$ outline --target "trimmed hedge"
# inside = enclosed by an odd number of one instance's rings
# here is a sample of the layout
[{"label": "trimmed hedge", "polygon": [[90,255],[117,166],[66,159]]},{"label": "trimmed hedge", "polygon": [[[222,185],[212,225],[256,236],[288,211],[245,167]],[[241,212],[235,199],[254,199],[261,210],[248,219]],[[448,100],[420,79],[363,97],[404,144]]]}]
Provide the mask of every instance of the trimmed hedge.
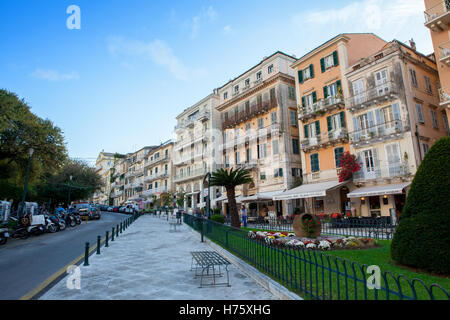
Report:
[{"label": "trimmed hedge", "polygon": [[433,145],[426,155],[412,182],[400,221],[391,244],[391,257],[399,263],[408,266],[414,267],[441,274],[450,274],[450,158],[450,136],[441,139]]},{"label": "trimmed hedge", "polygon": [[225,223],[225,217],[222,215],[215,214],[210,217],[210,220],[223,224]]}]

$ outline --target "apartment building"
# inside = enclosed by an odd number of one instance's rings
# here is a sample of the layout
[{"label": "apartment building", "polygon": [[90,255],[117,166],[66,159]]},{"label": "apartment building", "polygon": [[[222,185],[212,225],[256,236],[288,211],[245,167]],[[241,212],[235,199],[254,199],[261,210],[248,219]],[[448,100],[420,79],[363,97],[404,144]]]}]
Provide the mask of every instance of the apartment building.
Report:
[{"label": "apartment building", "polygon": [[414,175],[425,154],[435,141],[447,134],[447,120],[444,110],[439,104],[439,80],[436,61],[416,51],[415,44],[411,42],[412,47],[395,40],[386,45],[379,51],[349,66],[345,74],[348,91],[346,95],[347,126],[351,153],[356,155],[363,169],[353,175],[353,183],[356,188],[346,196],[351,200],[356,215],[369,216],[388,216],[392,213],[398,216],[401,212],[406,199],[406,193]]},{"label": "apartment building", "polygon": [[[253,179],[253,183],[238,187],[236,191],[238,206],[244,205],[247,209],[249,220],[259,215],[286,215],[292,212],[293,202],[273,201],[273,196],[285,190],[293,187],[301,176],[301,168],[300,148],[295,89],[295,77],[294,70],[289,66],[297,59],[279,51],[267,57],[244,73],[217,89],[219,97],[219,103],[216,108],[220,113],[221,126],[223,133],[223,142],[219,151],[223,158],[223,165],[227,168],[237,168],[242,167],[249,170]],[[228,212],[226,196],[224,194],[216,199],[218,206],[223,206],[224,212]]]},{"label": "apartment building", "polygon": [[[174,148],[174,157],[175,175],[174,180],[176,192],[185,192],[185,197],[184,210],[190,210],[205,207],[207,194],[206,188],[204,188],[203,179],[208,172],[212,172],[217,169],[215,157],[219,153],[214,142],[217,136],[221,136],[219,116],[216,108],[219,98],[216,93],[212,93],[194,105],[183,111],[177,118],[177,125],[174,130],[177,136],[177,141]],[[211,199],[214,205],[217,192],[215,187],[211,194]]]},{"label": "apartment building", "polygon": [[93,196],[93,202],[95,203],[109,205],[109,195],[111,191],[110,178],[110,169],[112,165],[114,157],[113,153],[106,152],[105,153],[103,149],[98,156],[96,162],[96,167],[95,171],[100,175],[102,179],[103,185],[100,190],[96,191]]},{"label": "apartment building", "polygon": [[299,201],[298,206],[299,210],[315,213],[326,213],[343,212],[350,209],[350,201],[346,195],[351,191],[346,183],[339,183],[338,176],[340,169],[339,159],[341,155],[350,150],[348,131],[348,117],[345,99],[348,91],[345,76],[346,69],[360,60],[380,50],[387,43],[372,33],[362,33],[360,34],[341,34],[326,42],[294,62],[291,67],[295,70],[296,91],[301,142],[301,160],[303,171],[303,185],[275,197],[274,200],[304,199]]},{"label": "apartment building", "polygon": [[170,141],[164,143],[157,147],[155,147],[148,152],[144,158],[143,167],[143,180],[144,190],[140,195],[146,202],[152,202],[154,197],[159,197],[162,193],[173,192],[174,190],[174,185],[173,180],[175,169],[174,169],[172,156],[173,154],[174,142]]},{"label": "apartment building", "polygon": [[432,39],[437,67],[439,73],[440,81],[439,93],[440,99],[440,105],[444,107],[444,111],[447,122],[447,128],[449,127],[450,111],[450,35],[449,31],[450,21],[450,0],[425,0],[425,26],[430,29],[430,33]]}]

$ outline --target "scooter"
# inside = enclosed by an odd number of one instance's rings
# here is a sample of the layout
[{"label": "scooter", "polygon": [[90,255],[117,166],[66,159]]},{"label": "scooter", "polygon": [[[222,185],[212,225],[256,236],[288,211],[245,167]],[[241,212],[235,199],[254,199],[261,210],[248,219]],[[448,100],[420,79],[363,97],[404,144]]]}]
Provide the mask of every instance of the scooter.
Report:
[{"label": "scooter", "polygon": [[45,232],[54,233],[58,231],[58,227],[50,220],[49,216],[44,216],[45,218],[45,225],[43,227]]},{"label": "scooter", "polygon": [[74,213],[70,215],[75,219],[77,225],[80,225],[82,222],[81,218],[78,214]]},{"label": "scooter", "polygon": [[56,225],[57,229],[57,231],[62,231],[66,229],[66,224],[64,220],[65,219],[60,218],[60,217],[56,215],[54,216],[50,216],[49,219]]},{"label": "scooter", "polygon": [[9,231],[7,228],[0,228],[0,245],[2,245],[6,244],[9,237],[10,236]]},{"label": "scooter", "polygon": [[20,222],[19,221],[17,217],[11,216],[10,219],[11,221],[16,222],[17,222],[17,224],[9,230],[10,236],[12,238],[27,239],[30,235],[28,231],[27,226],[25,226]]},{"label": "scooter", "polygon": [[66,225],[71,227],[75,227],[77,224],[75,217],[71,214],[65,214],[64,217]]}]

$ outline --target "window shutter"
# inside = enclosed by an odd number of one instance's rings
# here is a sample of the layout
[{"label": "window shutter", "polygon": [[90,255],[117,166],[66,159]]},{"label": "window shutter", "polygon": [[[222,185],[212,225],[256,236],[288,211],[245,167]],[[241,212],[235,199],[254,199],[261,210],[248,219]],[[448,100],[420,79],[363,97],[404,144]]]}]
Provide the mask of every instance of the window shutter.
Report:
[{"label": "window shutter", "polygon": [[327,99],[328,95],[328,87],[326,86],[323,87],[324,99]]},{"label": "window shutter", "polygon": [[357,117],[353,117],[353,123],[354,129],[353,127],[354,133],[354,140],[357,141],[359,140],[360,133],[359,130],[360,130],[358,125],[358,121]]},{"label": "window shutter", "polygon": [[342,111],[340,113],[341,126],[342,128],[346,128],[345,113],[346,112]]},{"label": "window shutter", "polygon": [[304,111],[306,106],[305,97],[302,97],[302,108]]},{"label": "window shutter", "polygon": [[328,116],[327,119],[328,132],[332,131],[332,127],[331,116]]},{"label": "window shutter", "polygon": [[319,136],[320,134],[320,122],[318,119],[316,122],[315,120],[316,134],[317,135]]},{"label": "window shutter", "polygon": [[392,105],[393,115],[395,120],[399,120],[401,119],[400,116],[399,106],[398,103],[396,103]]},{"label": "window shutter", "polygon": [[313,78],[314,78],[314,71],[313,64],[310,64],[310,68],[309,66],[310,70],[310,77]]},{"label": "window shutter", "polygon": [[321,72],[324,73],[325,71],[325,60],[323,57],[320,61],[321,67]]},{"label": "window shutter", "polygon": [[304,128],[305,138],[308,138],[308,125],[305,125]]},{"label": "window shutter", "polygon": [[382,119],[380,109],[377,109],[375,110],[376,116],[377,125],[381,125],[384,121],[384,119]]},{"label": "window shutter", "polygon": [[317,102],[317,94],[315,90],[312,94],[313,99],[313,103]]},{"label": "window shutter", "polygon": [[341,94],[342,94],[342,89],[341,80],[339,80],[336,82],[337,92]]},{"label": "window shutter", "polygon": [[300,70],[298,71],[299,83],[303,83],[303,70]]},{"label": "window shutter", "polygon": [[334,51],[333,54],[334,66],[338,66],[339,62],[338,59],[338,55],[337,51]]}]

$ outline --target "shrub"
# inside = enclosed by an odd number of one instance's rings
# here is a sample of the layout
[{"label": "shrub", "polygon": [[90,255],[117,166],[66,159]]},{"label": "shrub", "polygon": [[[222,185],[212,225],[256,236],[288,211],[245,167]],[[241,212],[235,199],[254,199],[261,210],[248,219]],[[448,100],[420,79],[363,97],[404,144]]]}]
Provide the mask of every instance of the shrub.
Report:
[{"label": "shrub", "polygon": [[211,216],[210,220],[223,224],[225,223],[225,217],[223,215],[217,214],[215,214]]},{"label": "shrub", "polygon": [[450,137],[445,137],[436,142],[426,155],[413,180],[402,214],[400,222],[391,244],[391,257],[398,263],[442,274],[450,274],[450,196]]}]

